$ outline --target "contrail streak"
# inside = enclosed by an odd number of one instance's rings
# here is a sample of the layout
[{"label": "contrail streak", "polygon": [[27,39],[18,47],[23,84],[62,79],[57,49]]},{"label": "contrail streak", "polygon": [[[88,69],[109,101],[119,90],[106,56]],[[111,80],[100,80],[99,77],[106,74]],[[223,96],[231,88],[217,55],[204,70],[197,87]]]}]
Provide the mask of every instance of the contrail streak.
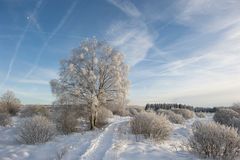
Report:
[{"label": "contrail streak", "polygon": [[25,75],[24,79],[29,77],[34,71],[35,70],[37,69],[38,65],[39,62],[41,57],[44,52],[44,51],[47,47],[49,43],[49,42],[56,34],[62,27],[73,11],[75,7],[76,6],[78,1],[76,0],[75,0],[70,7],[67,12],[61,20],[60,22],[54,30],[47,39],[40,50],[36,58],[34,65],[30,71]]},{"label": "contrail streak", "polygon": [[[7,73],[5,78],[1,84],[0,85],[0,90],[3,87],[8,80],[10,75],[11,74],[13,65],[18,54],[19,50],[27,32],[28,32],[29,28],[31,24],[32,23],[28,22],[26,27],[25,28],[16,45],[13,56],[11,59],[9,64]],[[35,15],[40,7],[43,1],[44,0],[42,0],[37,3],[35,9],[34,7],[33,15]]]}]

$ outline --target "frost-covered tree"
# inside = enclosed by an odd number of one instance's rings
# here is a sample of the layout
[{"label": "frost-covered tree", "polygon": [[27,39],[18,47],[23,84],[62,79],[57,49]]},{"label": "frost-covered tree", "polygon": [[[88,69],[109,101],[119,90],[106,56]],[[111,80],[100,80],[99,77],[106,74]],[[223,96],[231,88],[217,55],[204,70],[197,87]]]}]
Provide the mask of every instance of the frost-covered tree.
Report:
[{"label": "frost-covered tree", "polygon": [[116,107],[120,107],[125,104],[129,84],[128,77],[128,66],[124,62],[124,58],[121,53],[104,42],[101,42],[94,38],[84,40],[78,48],[73,49],[72,53],[69,59],[61,61],[61,66],[59,76],[59,78],[51,81],[52,91],[57,97],[57,102],[64,104],[72,105],[85,104],[85,105],[90,117],[91,129],[95,127],[97,113],[100,106],[104,106],[108,103],[116,104]]}]

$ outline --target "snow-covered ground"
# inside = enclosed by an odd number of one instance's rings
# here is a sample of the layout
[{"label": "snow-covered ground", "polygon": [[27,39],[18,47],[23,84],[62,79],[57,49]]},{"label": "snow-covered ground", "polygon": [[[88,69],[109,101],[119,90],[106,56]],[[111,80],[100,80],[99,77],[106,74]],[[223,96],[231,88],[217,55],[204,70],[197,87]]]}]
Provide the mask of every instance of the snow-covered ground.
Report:
[{"label": "snow-covered ground", "polygon": [[44,144],[36,145],[26,145],[20,144],[15,140],[16,130],[16,126],[19,122],[19,118],[14,118],[14,125],[10,127],[0,127],[0,159],[3,160],[58,160],[58,157],[62,157],[63,160],[133,160],[137,159],[144,160],[157,160],[161,159],[172,160],[184,160],[199,159],[199,158],[183,149],[183,144],[185,143],[191,132],[191,125],[195,120],[208,121],[212,120],[212,115],[210,114],[205,118],[198,118],[196,117],[187,121],[182,125],[173,124],[173,132],[169,138],[161,144],[157,144],[148,140],[137,140],[129,131],[129,123],[130,117],[120,117],[116,116],[112,119],[110,124],[102,130],[98,130],[81,133],[77,133],[65,136],[58,136],[51,141]]}]

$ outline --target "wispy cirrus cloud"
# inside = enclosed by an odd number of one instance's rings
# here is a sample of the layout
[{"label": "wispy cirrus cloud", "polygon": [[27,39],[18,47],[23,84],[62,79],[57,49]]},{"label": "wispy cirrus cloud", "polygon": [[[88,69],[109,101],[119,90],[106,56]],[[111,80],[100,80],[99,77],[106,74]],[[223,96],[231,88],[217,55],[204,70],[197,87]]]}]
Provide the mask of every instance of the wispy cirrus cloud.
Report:
[{"label": "wispy cirrus cloud", "polygon": [[124,53],[127,58],[128,63],[133,66],[143,59],[151,48],[154,46],[153,37],[153,35],[149,33],[149,31],[146,25],[142,22],[137,21],[133,21],[123,22],[119,21],[117,22],[112,24],[108,30],[107,33],[108,38],[111,43],[115,46],[119,48]]},{"label": "wispy cirrus cloud", "polygon": [[64,16],[63,17],[60,21],[57,26],[51,33],[40,49],[39,53],[38,53],[36,58],[35,61],[34,65],[27,73],[24,77],[25,78],[27,78],[37,69],[39,61],[40,61],[42,55],[48,46],[49,43],[53,38],[60,30],[64,25],[65,23],[71,15],[77,5],[78,1],[76,0],[71,4],[71,5]]},{"label": "wispy cirrus cloud", "polygon": [[48,68],[38,67],[34,70],[36,71],[32,73],[29,77],[21,79],[21,78],[16,79],[17,83],[31,84],[42,85],[48,85],[49,87],[49,82],[50,80],[55,78],[58,77],[57,72],[56,70]]},{"label": "wispy cirrus cloud", "polygon": [[22,79],[17,82],[22,83],[29,84],[44,85],[49,85],[49,81],[47,80],[32,79]]},{"label": "wispy cirrus cloud", "polygon": [[27,78],[20,79],[18,78],[16,79],[17,83],[31,84],[40,85],[45,85],[49,86],[49,82],[50,80],[55,78],[58,77],[57,71],[53,69],[49,68],[37,67],[34,73],[32,74]]},{"label": "wispy cirrus cloud", "polygon": [[[0,90],[3,87],[8,80],[10,75],[12,71],[12,68],[18,54],[18,53],[23,41],[24,40],[27,33],[32,23],[30,22],[29,21],[24,29],[22,34],[17,42],[15,49],[15,50],[9,64],[7,73],[4,80],[3,81],[0,85]],[[36,15],[39,8],[41,7],[43,0],[41,0],[37,2],[33,12],[32,15],[33,16],[35,16]]]},{"label": "wispy cirrus cloud", "polygon": [[36,14],[32,13],[29,13],[27,17],[27,19],[31,25],[32,23],[33,27],[34,25],[35,27],[39,32],[43,32],[42,28],[39,23],[36,17]]},{"label": "wispy cirrus cloud", "polygon": [[129,19],[125,20],[118,20],[112,23],[107,29],[106,33],[108,41],[110,41],[113,45],[117,47],[124,53],[127,58],[128,63],[132,66],[133,66],[142,60],[153,46],[154,46],[154,40],[155,36],[153,30],[150,30],[147,25],[142,16],[140,11],[137,8],[131,1],[119,0],[108,0],[109,2],[118,8],[124,13],[129,16]]},{"label": "wispy cirrus cloud", "polygon": [[[145,62],[145,67],[141,69],[141,73],[138,69],[134,69],[131,74],[132,79],[136,80],[131,90],[131,98],[134,104],[168,102],[187,103],[198,106],[221,105],[230,105],[234,102],[239,101],[240,93],[240,46],[238,45],[240,42],[240,2],[236,0],[224,1],[205,0],[201,1],[195,0],[182,0],[171,5],[170,10],[165,10],[170,14],[164,14],[167,18],[161,17],[158,21],[163,21],[172,19],[171,25],[178,25],[188,28],[188,34],[179,37],[175,40],[160,49],[164,52],[165,59],[160,63],[156,63],[150,59],[149,63]],[[144,96],[139,98],[139,94]]]},{"label": "wispy cirrus cloud", "polygon": [[240,2],[237,0],[231,0],[227,1],[223,0],[200,0],[202,1],[196,0],[182,0],[177,2],[175,6],[178,11],[176,17],[177,22],[183,25],[190,26],[198,29],[204,32],[216,32],[224,29],[239,22],[240,20],[239,13],[240,15]]},{"label": "wispy cirrus cloud", "polygon": [[[132,73],[135,79],[141,80],[133,86],[132,99],[137,99],[134,96],[137,92],[146,96],[139,99],[143,102],[170,102],[187,103],[198,106],[221,105],[228,105],[239,100],[240,81],[240,48],[238,44],[240,43],[240,37],[238,36],[240,29],[240,25],[235,25],[221,32],[219,39],[210,45],[204,48],[194,50],[189,54],[182,58],[174,58],[167,61],[161,65],[158,65],[154,67],[147,67],[140,72]],[[144,91],[138,90],[144,85],[148,88]],[[179,48],[172,48],[173,50],[177,50]]]},{"label": "wispy cirrus cloud", "polygon": [[[15,75],[11,77],[11,80],[9,80],[9,83],[2,87],[1,91],[0,89],[0,94],[3,94],[6,90],[10,90],[14,91],[19,98],[26,104],[37,104],[35,103],[44,104],[50,104],[54,100],[54,96],[51,93],[51,91],[49,87],[49,81],[52,79],[57,77],[57,71],[53,69],[49,68],[36,67],[36,72],[35,72],[25,79],[21,79],[21,73],[18,74],[20,75]],[[1,77],[1,72],[0,74],[0,79]]]},{"label": "wispy cirrus cloud", "polygon": [[141,16],[141,14],[139,10],[137,8],[131,1],[127,0],[108,0],[108,2],[112,3],[114,5],[124,12],[126,14],[133,17],[137,17]]}]

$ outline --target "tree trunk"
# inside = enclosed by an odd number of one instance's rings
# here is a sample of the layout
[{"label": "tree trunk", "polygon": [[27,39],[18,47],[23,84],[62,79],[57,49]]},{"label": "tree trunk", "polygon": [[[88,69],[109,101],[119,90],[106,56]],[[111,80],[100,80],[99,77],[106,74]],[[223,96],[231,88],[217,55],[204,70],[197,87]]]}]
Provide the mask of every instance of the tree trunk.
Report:
[{"label": "tree trunk", "polygon": [[93,130],[96,126],[96,108],[93,104],[91,107],[90,120],[90,130]]},{"label": "tree trunk", "polygon": [[95,127],[94,121],[94,117],[93,114],[91,114],[90,119],[90,130],[93,130]]}]

